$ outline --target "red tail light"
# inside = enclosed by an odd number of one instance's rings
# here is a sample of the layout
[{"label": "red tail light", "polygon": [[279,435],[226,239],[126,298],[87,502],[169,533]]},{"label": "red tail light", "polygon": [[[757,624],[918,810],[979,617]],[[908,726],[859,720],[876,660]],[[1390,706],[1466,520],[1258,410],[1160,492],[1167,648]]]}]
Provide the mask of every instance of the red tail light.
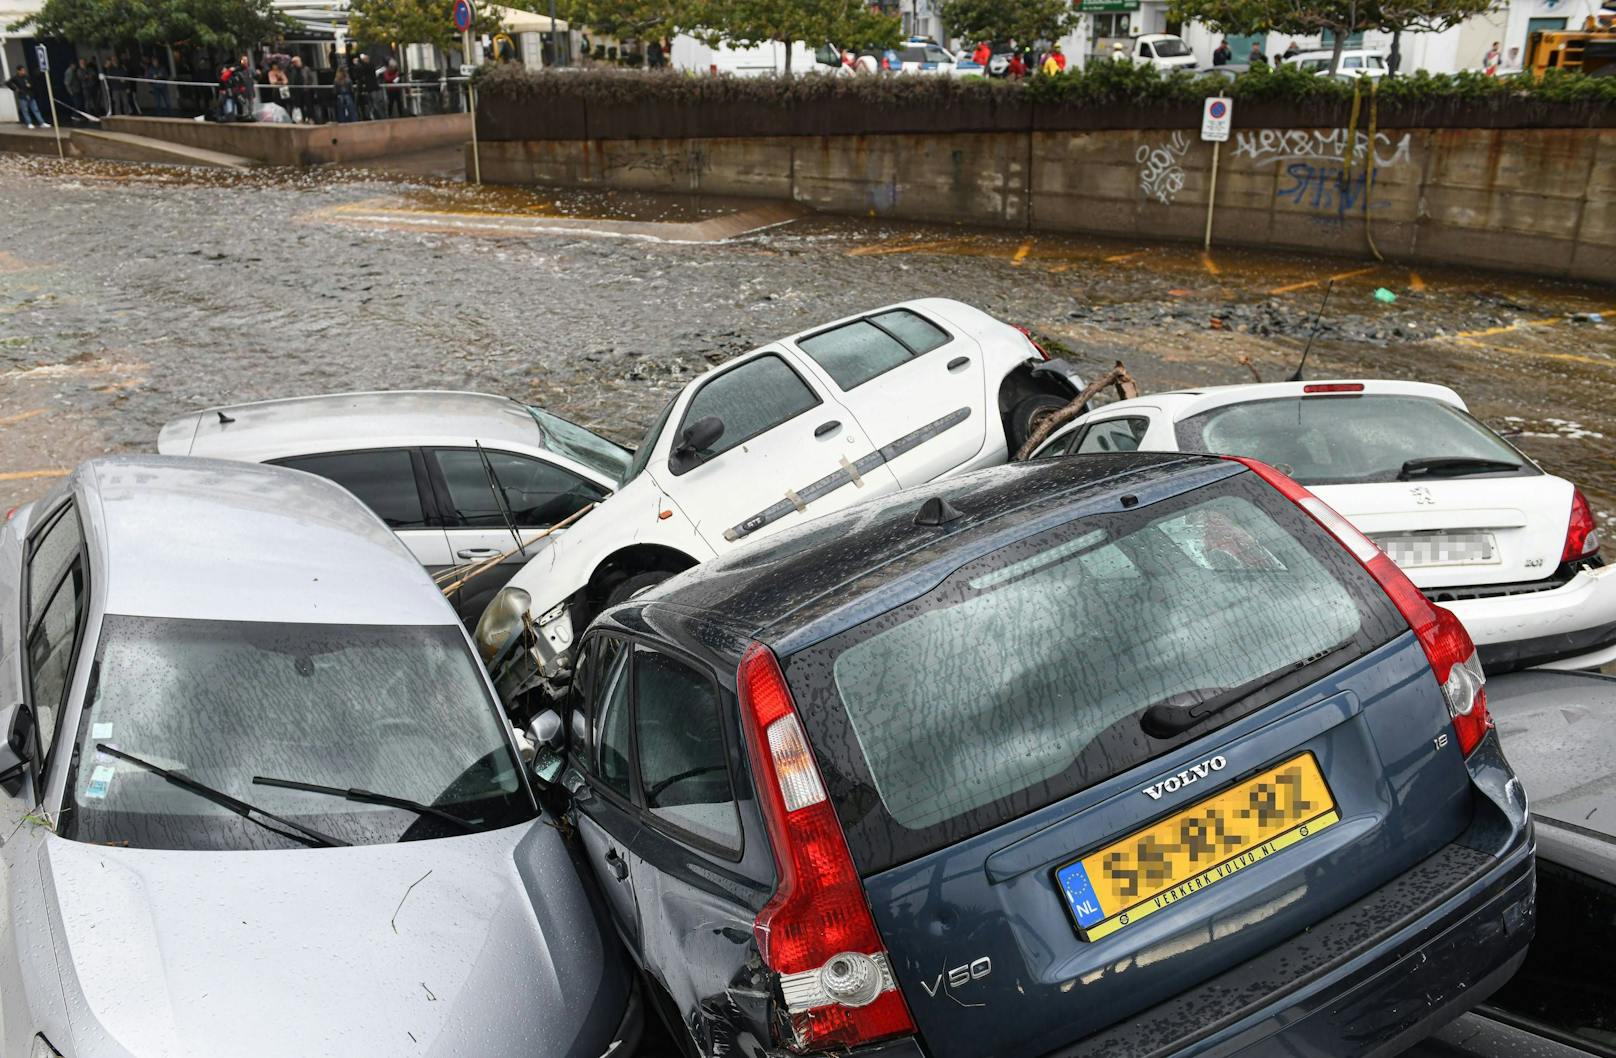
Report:
[{"label": "red tail light", "polygon": [[1471,637],[1453,612],[1429,602],[1397,565],[1346,519],[1292,479],[1259,460],[1241,457],[1224,457],[1243,464],[1300,507],[1353,554],[1389,596],[1417,636],[1444,696],[1462,754],[1470,754],[1493,724],[1487,712],[1484,687],[1485,678]]},{"label": "red tail light", "polygon": [[3,520],[9,522],[15,515],[20,506],[13,506],[6,511]]},{"label": "red tail light", "polygon": [[1051,359],[1048,353],[1041,344],[1037,342],[1029,328],[1025,326],[1016,325],[1015,329],[1021,332],[1033,348],[1043,360],[1047,361]]},{"label": "red tail light", "polygon": [[1356,392],[1363,392],[1365,388],[1362,383],[1322,383],[1305,385],[1303,391],[1304,395],[1319,394],[1326,394]]},{"label": "red tail light", "polygon": [[793,1031],[792,1050],[805,1051],[850,1047],[916,1030],[896,983],[835,812],[828,799],[789,690],[772,651],[758,643],[749,650],[739,666],[738,681],[741,711],[766,824],[771,838],[779,879],[775,892],[756,919],[753,931],[766,964],[778,975]]},{"label": "red tail light", "polygon": [[1568,527],[1561,562],[1569,562],[1595,554],[1599,548],[1598,530],[1590,507],[1581,490],[1574,487]]}]

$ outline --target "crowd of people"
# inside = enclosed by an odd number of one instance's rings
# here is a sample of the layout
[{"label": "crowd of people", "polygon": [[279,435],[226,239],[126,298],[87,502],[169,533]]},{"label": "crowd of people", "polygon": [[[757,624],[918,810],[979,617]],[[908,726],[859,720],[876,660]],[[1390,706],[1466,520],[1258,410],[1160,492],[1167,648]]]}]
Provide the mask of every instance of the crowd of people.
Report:
[{"label": "crowd of people", "polygon": [[[109,115],[202,116],[219,121],[267,120],[306,123],[346,122],[413,116],[417,107],[396,58],[375,63],[367,52],[343,54],[331,47],[325,69],[317,69],[302,56],[266,50],[255,57],[245,53],[222,65],[204,53],[177,56],[176,69],[171,69],[162,55],[82,55],[53,75],[58,113],[63,124],[90,125]],[[48,97],[43,74],[20,65],[3,84],[14,95],[19,122],[27,128],[47,128]]]}]

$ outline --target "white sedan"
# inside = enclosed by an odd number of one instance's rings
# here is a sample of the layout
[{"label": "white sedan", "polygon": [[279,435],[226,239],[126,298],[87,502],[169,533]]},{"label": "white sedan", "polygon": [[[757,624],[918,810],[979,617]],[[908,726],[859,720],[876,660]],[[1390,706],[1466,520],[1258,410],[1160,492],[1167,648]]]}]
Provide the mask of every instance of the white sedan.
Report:
[{"label": "white sedan", "polygon": [[1074,368],[1045,354],[1023,331],[953,299],[921,299],[873,310],[767,344],[705,373],[679,392],[652,425],[613,494],[527,562],[485,610],[476,637],[508,703],[539,679],[553,689],[566,677],[572,642],[597,612],[739,543],[873,496],[1006,462],[1044,415],[1069,403],[1084,387]]},{"label": "white sedan", "polygon": [[1467,626],[1489,672],[1536,666],[1568,669],[1597,667],[1616,659],[1616,567],[1603,564],[1593,512],[1579,488],[1543,469],[1468,413],[1459,395],[1446,387],[1412,382],[1367,380],[1236,385],[1156,394],[1108,404],[1065,425],[1039,447],[1036,456],[1135,451],[1188,451],[1250,456],[1271,463],[1309,488],[1379,544],[1430,599],[1452,609]]}]

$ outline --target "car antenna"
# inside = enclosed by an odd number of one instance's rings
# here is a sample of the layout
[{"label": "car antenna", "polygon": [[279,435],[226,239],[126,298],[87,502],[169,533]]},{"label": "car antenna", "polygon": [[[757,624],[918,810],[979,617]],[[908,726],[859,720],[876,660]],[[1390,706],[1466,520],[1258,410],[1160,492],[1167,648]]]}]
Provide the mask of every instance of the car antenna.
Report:
[{"label": "car antenna", "polygon": [[1327,281],[1326,289],[1315,317],[1313,327],[1296,370],[1287,381],[1294,382],[1303,382],[1303,370],[1308,353],[1318,332],[1322,315],[1332,290],[1334,279]]},{"label": "car antenna", "polygon": [[527,559],[525,547],[515,524],[507,500],[488,455],[479,441],[474,441],[497,505],[508,530],[516,543],[518,551],[523,559]]},{"label": "car antenna", "polygon": [[219,425],[226,425],[237,421],[232,417],[228,415],[223,411],[221,410],[216,412],[218,419]]}]

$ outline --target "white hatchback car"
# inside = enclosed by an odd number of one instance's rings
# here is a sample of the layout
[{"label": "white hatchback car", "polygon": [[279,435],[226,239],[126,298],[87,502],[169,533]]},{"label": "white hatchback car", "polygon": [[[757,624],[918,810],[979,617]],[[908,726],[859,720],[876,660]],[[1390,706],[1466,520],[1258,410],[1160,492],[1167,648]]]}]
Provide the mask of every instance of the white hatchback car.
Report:
[{"label": "white hatchback car", "polygon": [[[1339,77],[1365,76],[1377,80],[1385,76],[1388,71],[1384,56],[1377,52],[1359,49],[1343,49],[1336,71]],[[1298,66],[1305,70],[1323,75],[1329,73],[1332,54],[1332,49],[1303,51],[1282,62]]]},{"label": "white hatchback car", "polygon": [[551,681],[564,675],[575,636],[598,611],[738,543],[869,497],[1006,462],[1043,415],[1070,402],[1084,387],[1074,367],[1048,358],[1024,332],[958,300],[921,299],[862,313],[764,346],[707,372],[680,391],[652,424],[615,496],[584,516],[525,565],[489,607],[478,627],[477,639],[508,703],[537,677]]},{"label": "white hatchback car", "polygon": [[1489,672],[1528,667],[1591,668],[1616,660],[1616,569],[1601,560],[1596,524],[1586,499],[1573,484],[1549,473],[1468,414],[1458,394],[1442,385],[1368,380],[1237,385],[1153,394],[1106,405],[1065,425],[1039,447],[1036,456],[1134,451],[1187,451],[1250,456],[1270,463],[1311,489],[1383,548],[1431,600],[1452,609],[1467,626]]},{"label": "white hatchback car", "polygon": [[[313,473],[337,482],[368,505],[431,573],[479,561],[516,549],[513,528],[527,545],[573,513],[612,494],[630,463],[632,453],[604,438],[545,411],[502,396],[454,391],[396,391],[319,395],[212,408],[175,419],[163,426],[158,439],[159,454],[200,456],[274,464]],[[462,619],[471,624],[526,558],[515,554],[456,589],[450,597]]]}]

